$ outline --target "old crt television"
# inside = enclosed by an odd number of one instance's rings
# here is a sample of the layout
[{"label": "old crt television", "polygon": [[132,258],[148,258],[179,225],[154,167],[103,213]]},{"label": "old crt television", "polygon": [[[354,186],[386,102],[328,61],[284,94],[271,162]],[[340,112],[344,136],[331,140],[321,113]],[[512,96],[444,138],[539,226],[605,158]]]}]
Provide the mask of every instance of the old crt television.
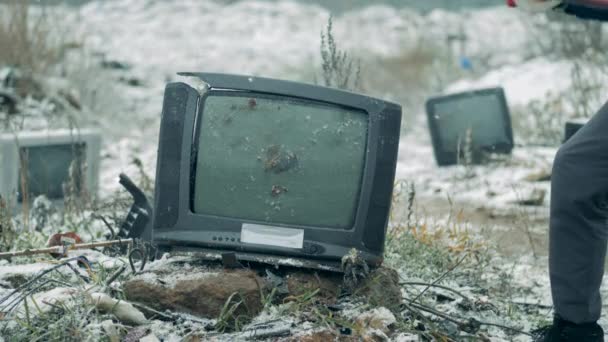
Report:
[{"label": "old crt television", "polygon": [[205,73],[180,73],[207,84],[206,91],[200,91],[184,83],[169,83],[165,90],[159,141],[152,235],[155,244],[163,251],[224,251],[237,259],[258,261],[267,256],[293,260],[338,261],[354,247],[365,260],[372,265],[381,263],[391,202],[401,122],[401,107],[396,104],[345,91],[300,83],[256,77]]},{"label": "old crt television", "polygon": [[72,173],[71,181],[79,188],[73,190],[82,193],[86,192],[91,195],[95,195],[97,190],[101,141],[101,135],[93,130],[62,129],[58,130],[26,131],[0,134],[0,194],[14,209],[26,200],[30,202],[39,195],[45,195],[51,200],[59,203],[63,201],[64,191],[64,186],[70,179],[70,169]]},{"label": "old crt television", "polygon": [[503,88],[489,88],[484,89],[441,96],[429,99],[426,104],[427,118],[437,164],[443,166],[458,164],[465,156],[465,151],[470,152],[471,162],[479,164],[488,153],[510,154],[514,145],[510,114]]}]

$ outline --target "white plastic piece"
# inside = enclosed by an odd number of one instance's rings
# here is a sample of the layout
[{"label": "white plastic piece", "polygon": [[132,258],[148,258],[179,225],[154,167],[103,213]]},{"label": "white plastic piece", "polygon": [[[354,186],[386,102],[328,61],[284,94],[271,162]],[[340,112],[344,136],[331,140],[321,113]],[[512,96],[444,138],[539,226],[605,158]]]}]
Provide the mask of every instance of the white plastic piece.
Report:
[{"label": "white plastic piece", "polygon": [[254,224],[245,223],[242,225],[241,236],[241,242],[246,243],[298,249],[303,248],[304,234],[304,230]]}]

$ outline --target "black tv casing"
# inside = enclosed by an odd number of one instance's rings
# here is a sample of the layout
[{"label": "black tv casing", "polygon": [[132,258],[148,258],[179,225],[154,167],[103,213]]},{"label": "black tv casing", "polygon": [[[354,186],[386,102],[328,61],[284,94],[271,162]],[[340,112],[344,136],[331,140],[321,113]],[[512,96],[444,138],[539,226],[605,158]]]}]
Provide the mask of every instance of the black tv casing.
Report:
[{"label": "black tv casing", "polygon": [[583,127],[586,123],[587,122],[575,121],[567,121],[565,124],[564,131],[564,135],[563,144],[567,141]]},{"label": "black tv casing", "polygon": [[474,145],[473,156],[473,164],[479,164],[483,162],[484,155],[488,153],[506,154],[510,154],[514,146],[514,143],[510,113],[503,87],[495,87],[440,96],[434,97],[427,100],[426,105],[427,120],[433,146],[434,153],[436,161],[439,166],[448,166],[458,164],[459,160],[458,152],[451,151],[443,148],[442,139],[437,121],[435,118],[435,105],[442,102],[447,102],[471,96],[492,94],[498,96],[502,108],[504,127],[509,142],[489,145]]},{"label": "black tv casing", "polygon": [[[378,265],[382,262],[385,237],[389,218],[399,141],[401,121],[401,107],[397,104],[345,91],[302,83],[248,76],[207,73],[180,73],[179,75],[198,78],[208,85],[208,89],[202,93],[185,83],[169,83],[165,90],[159,140],[153,220],[151,234],[147,234],[160,249],[169,251],[234,252],[238,259],[260,261],[266,257],[336,263],[354,247],[370,265]],[[359,200],[353,228],[348,230],[290,225],[268,222],[258,222],[234,218],[197,214],[191,210],[190,196],[193,179],[192,171],[196,161],[195,131],[201,111],[199,106],[210,93],[228,91],[244,91],[244,96],[269,95],[295,98],[325,103],[363,111],[369,115],[367,148]],[[240,243],[242,224],[256,224],[304,230],[304,247],[299,249]]]}]

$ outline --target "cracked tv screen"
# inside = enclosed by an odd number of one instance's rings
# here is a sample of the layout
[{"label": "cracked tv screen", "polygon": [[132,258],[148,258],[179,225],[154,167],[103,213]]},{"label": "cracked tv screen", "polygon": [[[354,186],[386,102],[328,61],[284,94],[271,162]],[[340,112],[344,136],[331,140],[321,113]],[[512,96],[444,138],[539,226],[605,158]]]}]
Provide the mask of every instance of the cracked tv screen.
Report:
[{"label": "cracked tv screen", "polygon": [[193,188],[192,209],[195,213],[263,222],[337,229],[349,229],[353,227],[359,198],[365,161],[368,126],[368,115],[364,112],[312,101],[275,96],[243,93],[211,94],[203,102],[195,143],[198,147]]}]

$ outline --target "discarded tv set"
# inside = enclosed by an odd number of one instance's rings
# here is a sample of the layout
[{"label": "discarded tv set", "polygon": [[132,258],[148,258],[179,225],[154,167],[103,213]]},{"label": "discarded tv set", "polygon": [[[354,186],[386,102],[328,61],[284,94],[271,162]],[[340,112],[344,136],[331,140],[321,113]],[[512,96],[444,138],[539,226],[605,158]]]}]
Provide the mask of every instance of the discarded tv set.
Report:
[{"label": "discarded tv set", "polygon": [[159,144],[152,230],[143,234],[145,238],[151,238],[161,251],[196,251],[213,255],[229,255],[233,259],[265,262],[299,260],[296,266],[310,267],[306,262],[332,265],[337,262],[353,248],[358,250],[362,259],[373,266],[381,263],[392,195],[401,122],[401,107],[396,104],[345,91],[300,83],[263,78],[221,74],[180,73],[201,80],[209,86],[204,93],[184,83],[169,83],[165,90]]},{"label": "discarded tv set", "polygon": [[436,97],[429,99],[426,104],[427,118],[436,160],[439,166],[443,166],[467,163],[480,164],[491,154],[510,154],[514,145],[510,113],[503,88],[490,88]]},{"label": "discarded tv set", "polygon": [[59,203],[63,201],[66,189],[72,184],[71,190],[79,194],[86,192],[91,195],[96,195],[98,184],[99,164],[101,141],[101,136],[98,132],[91,130],[64,130],[22,131],[14,133],[0,133],[0,196],[15,210],[23,203],[31,202],[37,196],[44,195],[51,200]]}]

